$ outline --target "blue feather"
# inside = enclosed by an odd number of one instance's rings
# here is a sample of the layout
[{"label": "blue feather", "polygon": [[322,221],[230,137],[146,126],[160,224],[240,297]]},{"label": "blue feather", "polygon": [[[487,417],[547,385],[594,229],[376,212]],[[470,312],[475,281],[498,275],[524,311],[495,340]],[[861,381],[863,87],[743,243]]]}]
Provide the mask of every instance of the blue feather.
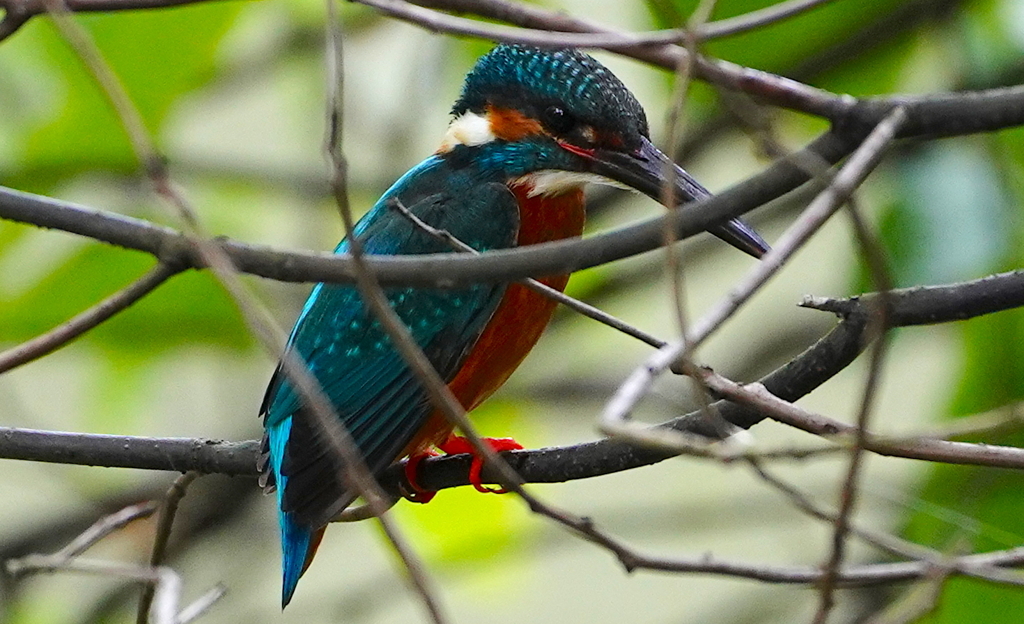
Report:
[{"label": "blue feather", "polygon": [[277,487],[278,511],[281,536],[283,580],[282,593],[282,609],[290,602],[303,569],[307,555],[312,534],[310,527],[300,525],[295,522],[291,513],[280,511],[285,489],[287,485],[288,477],[282,474],[280,468],[283,462],[285,447],[290,433],[292,420],[287,418],[267,429],[271,465]]}]

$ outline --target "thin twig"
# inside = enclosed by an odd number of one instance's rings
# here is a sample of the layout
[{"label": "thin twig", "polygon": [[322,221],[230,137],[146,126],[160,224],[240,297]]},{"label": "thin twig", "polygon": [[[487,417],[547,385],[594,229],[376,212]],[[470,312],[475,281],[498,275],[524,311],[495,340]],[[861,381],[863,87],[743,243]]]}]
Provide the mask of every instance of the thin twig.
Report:
[{"label": "thin twig", "polygon": [[709,22],[693,29],[693,36],[702,41],[727,37],[756,29],[785,20],[828,3],[833,0],[789,0],[730,18]]},{"label": "thin twig", "polygon": [[[337,207],[344,224],[356,272],[357,287],[373,313],[394,341],[400,340],[405,329],[388,303],[382,289],[375,282],[363,263],[361,244],[355,235],[355,225],[350,208],[347,189],[347,164],[342,145],[344,104],[343,99],[344,74],[343,39],[335,0],[326,0],[327,113],[326,122],[325,151],[332,167],[331,186]],[[429,576],[423,562],[401,535],[385,511],[390,507],[385,500],[374,500],[367,503],[368,509],[377,517],[409,576],[413,589],[420,599],[428,615],[435,624],[444,624],[448,621],[435,584]],[[413,366],[413,358],[403,353],[406,362]],[[380,490],[374,481],[373,489]]]},{"label": "thin twig", "polygon": [[[886,552],[901,558],[929,563],[936,569],[947,570],[954,564],[954,558],[930,548],[890,534],[858,526],[850,522],[847,527],[847,531],[868,543]],[[766,483],[783,494],[800,510],[814,518],[834,524],[838,521],[838,513],[829,511],[817,505],[805,494],[790,484],[770,473],[756,460],[747,461],[757,475]],[[958,574],[975,577],[993,582],[1014,585],[1023,585],[1024,581],[1020,574],[995,567],[972,566],[958,569],[954,568]]]},{"label": "thin twig", "polygon": [[178,614],[182,585],[179,575],[171,569],[163,566],[149,567],[117,562],[83,559],[78,556],[105,536],[123,527],[131,521],[151,515],[157,508],[156,502],[149,502],[130,506],[113,514],[103,517],[63,548],[50,555],[34,554],[5,562],[8,573],[16,575],[61,572],[68,571],[107,576],[118,576],[142,582],[155,589],[150,615],[154,624],[185,624],[184,616],[195,617],[207,608],[223,594],[223,590],[214,589],[198,601]]},{"label": "thin twig", "polygon": [[950,575],[948,568],[937,568],[924,578],[922,583],[912,586],[904,596],[881,612],[865,620],[862,624],[910,624],[921,621],[925,616],[933,612],[938,606]]},{"label": "thin twig", "polygon": [[[185,225],[189,234],[188,240],[205,265],[209,267],[239,308],[250,330],[270,353],[281,357],[281,370],[294,387],[323,434],[323,439],[332,453],[342,461],[338,469],[340,479],[366,500],[377,515],[384,530],[395,550],[406,565],[418,589],[422,580],[421,566],[385,513],[388,507],[387,498],[365,464],[361,455],[313,375],[294,352],[286,349],[283,334],[267,311],[247,291],[229,257],[203,230],[196,213],[171,181],[163,160],[158,154],[131,100],[87,33],[68,17],[59,0],[45,0],[56,4],[54,14],[69,42],[83,59],[94,78],[114,104],[139,160],[143,165],[158,195],[174,209]],[[429,595],[421,592],[432,612],[436,611]]]},{"label": "thin twig", "polygon": [[[684,113],[689,94],[689,89],[692,79],[694,60],[698,55],[697,41],[690,35],[683,40],[687,50],[687,55],[681,55],[675,69],[671,103],[668,115],[667,153],[671,162],[678,162],[681,158],[676,149],[685,133],[685,118]],[[682,263],[682,248],[675,246],[678,237],[667,219],[663,230],[664,264],[664,273],[669,281],[672,309],[675,315],[680,338],[686,337],[688,324],[685,311],[684,278]],[[681,208],[676,193],[677,172],[671,163],[667,162],[662,166],[664,178],[660,194],[661,203],[668,213],[678,212]],[[695,9],[683,31],[688,34],[690,30],[706,22],[714,8],[715,0],[702,0]],[[701,388],[695,388],[699,395],[705,391]]]},{"label": "thin twig", "polygon": [[205,613],[210,607],[226,594],[227,588],[223,585],[218,584],[180,611],[177,616],[175,624],[188,624]]},{"label": "thin twig", "polygon": [[153,602],[151,615],[153,624],[175,624],[182,590],[181,577],[175,572],[167,567],[153,568],[132,564],[79,558],[68,561],[60,561],[48,555],[30,555],[16,560],[9,560],[6,565],[11,574],[24,574],[66,572],[77,572],[96,575],[122,577],[148,584],[155,588],[155,596]]},{"label": "thin twig", "polygon": [[[166,493],[162,502],[149,563],[151,567],[155,568],[163,564],[170,535],[179,503],[184,496],[190,484],[200,476],[198,472],[191,471],[178,476]],[[136,618],[137,624],[147,624],[155,590],[154,586],[148,585],[144,589],[140,599]]]},{"label": "thin twig", "polygon": [[[606,325],[656,348],[664,346],[666,342],[645,332],[606,312],[568,295],[535,279],[529,278],[517,282],[591,319]],[[480,252],[463,242],[446,230],[440,230],[425,222],[414,214],[397,198],[392,198],[387,204],[420,229],[431,236],[446,242],[454,249],[462,253],[479,254]]]},{"label": "thin twig", "polygon": [[[819,590],[820,596],[819,607],[813,620],[815,624],[825,624],[834,605],[835,578],[845,555],[846,537],[858,493],[857,483],[860,477],[871,413],[880,380],[881,371],[888,346],[888,334],[891,304],[889,296],[894,284],[878,239],[865,222],[855,199],[851,196],[846,203],[854,232],[866,259],[870,274],[878,293],[867,329],[866,334],[873,344],[866,378],[857,417],[854,444],[851,449],[849,466],[840,490],[840,506],[835,520],[830,554],[824,568],[825,574]],[[903,114],[901,108],[894,111]]]},{"label": "thin twig", "polygon": [[148,501],[131,505],[111,514],[102,517],[63,548],[50,556],[56,561],[69,561],[83,553],[102,539],[133,521],[148,517],[154,513],[158,507],[157,503],[153,501]]},{"label": "thin twig", "polygon": [[[1024,465],[1024,449],[931,439],[927,438],[891,439],[865,432],[864,448],[879,455],[917,459],[946,463],[980,465],[1021,469]],[[854,426],[805,409],[772,394],[760,383],[747,384],[742,386],[709,370],[703,370],[700,374],[707,385],[717,393],[732,402],[752,408],[777,421],[816,435],[829,437],[839,435],[855,436],[857,432]]]},{"label": "thin twig", "polygon": [[[603,48],[645,60],[674,70],[684,49],[672,44],[686,40],[685,29],[642,34],[621,32],[593,23],[537,8],[516,7],[517,11],[500,11],[508,4],[492,2],[477,14],[506,21],[512,16],[527,15],[530,21],[544,24],[544,30],[529,28],[512,28],[444,14],[399,0],[355,0],[388,15],[417,25],[433,32],[471,36],[497,41],[554,47]],[[696,66],[697,77],[718,82],[732,89],[755,93],[776,105],[836,119],[853,105],[855,100],[757,70],[745,69],[724,61],[700,60]],[[469,3],[462,3],[465,10]]]},{"label": "thin twig", "polygon": [[124,310],[156,288],[181,270],[162,261],[133,283],[47,332],[0,353],[0,374],[44,356],[68,344],[73,340]]}]

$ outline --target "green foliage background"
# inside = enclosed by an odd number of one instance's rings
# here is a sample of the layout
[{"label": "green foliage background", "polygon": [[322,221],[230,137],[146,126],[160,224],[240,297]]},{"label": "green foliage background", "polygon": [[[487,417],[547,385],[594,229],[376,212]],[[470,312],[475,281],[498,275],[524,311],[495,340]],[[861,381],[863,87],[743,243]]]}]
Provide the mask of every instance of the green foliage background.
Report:
[{"label": "green foliage background", "polygon": [[[239,239],[301,249],[332,249],[342,231],[328,193],[321,149],[323,122],[322,3],[312,0],[264,0],[78,17],[115,69],[209,230]],[[248,334],[234,305],[210,276],[190,271],[71,346],[0,378],[0,425],[97,432],[244,439],[260,435],[256,411],[273,363]],[[430,567],[457,621],[787,622],[806,619],[817,599],[812,591],[685,576],[625,575],[606,554],[530,516],[516,500],[451,490],[426,507],[400,505],[396,512]],[[930,92],[1020,83],[1024,73],[1024,13],[1018,0],[937,1],[838,0],[796,19],[707,45],[709,54],[853,95]],[[208,477],[194,485],[175,535],[173,565],[185,578],[187,599],[222,580],[231,592],[203,621],[309,621],[396,622],[423,617],[372,524],[335,527],[287,613],[279,615],[276,531],[271,500],[257,495],[254,481]],[[1021,267],[1024,130],[998,134],[899,146],[861,194],[881,232],[898,285],[941,283]],[[115,114],[52,25],[40,17],[0,45],[0,184],[177,226],[174,217],[149,193]],[[742,470],[686,459],[631,473],[536,490],[597,521],[646,551],[814,565],[825,557],[829,531],[803,518]],[[462,76],[489,44],[432,35],[346,4],[346,144],[354,205],[364,210],[399,175],[435,149]],[[875,422],[878,430],[896,432],[1018,403],[1024,390],[1024,314],[1007,312],[951,326],[898,331]],[[644,346],[563,313],[508,388],[474,414],[490,435],[513,434],[529,447],[593,439],[593,418],[623,376],[647,354]],[[858,518],[949,552],[1019,546],[1024,532],[1019,473],[871,459]],[[144,273],[153,259],[61,234],[0,221],[0,348],[45,331]],[[748,380],[789,358],[829,328],[832,319],[792,307],[802,294],[843,295],[872,289],[840,216],[702,354],[703,360],[730,375]],[[104,511],[163,492],[171,475],[3,462],[0,557],[53,549]],[[129,621],[134,594],[117,581],[56,576],[3,585],[0,619],[10,623]],[[575,275],[570,290],[660,336],[676,335],[660,253]],[[956,579],[928,622],[1019,622],[1024,603],[1021,591]],[[763,167],[743,133],[730,125],[691,150],[685,166],[714,190]],[[688,307],[696,316],[727,289],[749,264],[712,241],[688,246]],[[678,25],[697,3],[668,0],[633,3],[577,0],[549,6],[639,31]],[[672,76],[611,55],[599,54],[645,103],[657,138],[663,136]],[[809,406],[844,418],[855,412],[864,370],[858,364],[807,400]],[[825,502],[834,501],[841,460],[779,468]],[[309,287],[246,280],[287,327]],[[670,379],[644,404],[643,417],[661,421],[692,406],[687,384]],[[852,621],[911,590],[897,587],[844,594],[836,621]],[[591,216],[594,231],[655,214],[658,207],[637,198],[622,198]],[[152,528],[143,523],[104,543],[98,556],[145,560]],[[777,111],[772,116],[782,143],[795,149],[825,127],[820,120]],[[699,130],[722,114],[722,102],[707,85],[694,86],[687,127]],[[793,200],[761,211],[753,219],[772,239],[801,205]],[[720,0],[714,17],[738,15],[770,3],[765,0]],[[764,443],[802,443],[803,436],[763,424],[753,432]],[[881,561],[881,554],[858,546],[850,556],[861,561]],[[1013,432],[993,441],[1020,445],[1024,438]]]}]

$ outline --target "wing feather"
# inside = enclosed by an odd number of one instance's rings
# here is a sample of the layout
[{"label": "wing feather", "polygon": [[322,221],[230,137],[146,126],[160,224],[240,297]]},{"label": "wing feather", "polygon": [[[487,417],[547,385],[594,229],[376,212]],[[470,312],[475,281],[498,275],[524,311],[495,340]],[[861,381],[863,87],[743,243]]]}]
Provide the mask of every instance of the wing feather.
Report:
[{"label": "wing feather", "polygon": [[[425,392],[353,286],[324,284],[316,286],[290,337],[289,347],[302,358],[322,387],[372,472],[376,474],[394,462],[433,411]],[[518,206],[505,185],[460,179],[437,158],[429,160],[398,182],[359,224],[356,231],[368,254],[407,254],[452,252],[447,243],[426,233],[387,205],[389,198],[397,197],[418,217],[481,250],[513,246],[518,230]],[[282,490],[281,508],[297,521],[315,528],[325,523],[355,498],[338,479],[338,460],[327,448],[291,384],[278,370],[272,379],[263,406],[264,423],[270,437],[287,430],[280,458],[270,453],[271,480]],[[441,376],[448,381],[453,378],[502,298],[504,284],[480,284],[457,289],[386,288],[386,297]],[[290,418],[291,427],[276,426]],[[337,251],[344,252],[348,243],[342,242]],[[452,189],[438,194],[438,188]]]}]

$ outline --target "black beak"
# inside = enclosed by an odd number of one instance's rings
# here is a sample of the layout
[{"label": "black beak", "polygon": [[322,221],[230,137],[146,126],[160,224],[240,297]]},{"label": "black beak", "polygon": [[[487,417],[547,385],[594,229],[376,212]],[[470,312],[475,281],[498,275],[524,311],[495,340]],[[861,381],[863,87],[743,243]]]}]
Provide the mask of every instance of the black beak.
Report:
[{"label": "black beak", "polygon": [[[595,149],[589,157],[592,172],[624,184],[660,202],[664,199],[663,194],[668,178],[672,179],[675,200],[679,203],[687,203],[710,197],[711,193],[702,186],[684,170],[673,162],[647,139],[643,137],[641,147],[632,153],[606,149]],[[710,228],[710,232],[742,251],[756,258],[761,258],[770,248],[756,231],[740,219],[734,219],[726,223]]]}]

